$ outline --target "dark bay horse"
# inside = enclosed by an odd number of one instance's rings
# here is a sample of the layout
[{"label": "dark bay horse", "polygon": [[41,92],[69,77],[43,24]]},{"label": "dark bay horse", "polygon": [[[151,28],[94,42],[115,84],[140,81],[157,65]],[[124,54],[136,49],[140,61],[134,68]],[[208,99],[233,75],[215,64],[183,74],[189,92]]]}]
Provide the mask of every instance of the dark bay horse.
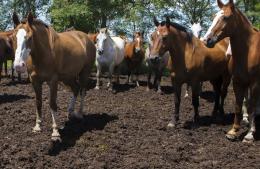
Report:
[{"label": "dark bay horse", "polygon": [[[229,58],[226,57],[225,53],[227,49],[228,45],[228,41],[224,40],[217,44],[215,48],[211,49],[207,48],[200,40],[194,36],[185,28],[179,24],[170,22],[170,20],[167,16],[166,21],[159,23],[154,17],[154,22],[157,28],[155,32],[152,33],[153,39],[153,43],[151,51],[151,55],[154,57],[161,57],[165,52],[169,51],[172,59],[172,78],[173,86],[175,89],[175,112],[172,117],[172,121],[168,125],[168,127],[175,127],[179,119],[179,110],[181,99],[181,87],[183,83],[187,83],[191,84],[192,88],[192,102],[194,109],[195,113],[194,118],[195,125],[197,121],[199,116],[198,112],[199,100],[200,82],[203,81],[210,80],[213,85],[214,90],[216,94],[215,97],[215,104],[213,112],[215,116],[217,112],[223,115],[224,111],[223,107],[225,98],[227,94],[227,89],[230,82],[230,76],[228,72],[228,66]],[[221,96],[221,102],[219,105],[220,94]]]},{"label": "dark bay horse", "polygon": [[[2,67],[4,64],[5,74],[6,76],[7,74],[7,61],[10,60],[12,61],[12,68],[11,77],[13,81],[14,79],[14,71],[13,67],[14,55],[13,45],[11,39],[12,33],[13,35],[13,30],[9,31],[3,32],[0,32],[0,78],[1,80],[2,72]],[[21,78],[21,74],[19,73],[18,73],[18,79],[20,82]]]},{"label": "dark bay horse", "polygon": [[226,135],[229,139],[233,140],[238,137],[238,133],[240,126],[240,122],[242,118],[241,110],[242,108],[243,99],[248,89],[249,89],[248,112],[249,116],[250,128],[247,134],[242,141],[246,142],[250,142],[254,141],[255,125],[255,114],[257,110],[257,105],[259,104],[260,94],[260,32],[254,28],[246,17],[239,9],[235,7],[233,0],[229,0],[229,2],[225,5],[219,0],[217,1],[220,9],[213,21],[210,32],[206,40],[207,47],[212,47],[219,41],[226,37],[230,37],[231,48],[232,52],[232,67],[230,67],[233,77],[233,87],[236,99],[234,123],[232,129],[228,131]]},{"label": "dark bay horse", "polygon": [[143,36],[141,32],[135,32],[134,34],[134,38],[133,42],[127,42],[125,45],[125,59],[128,69],[128,76],[127,83],[131,82],[130,81],[130,75],[133,74],[134,71],[136,71],[136,86],[139,87],[139,79],[138,77],[141,67],[143,61],[145,56],[145,53],[143,45]]},{"label": "dark bay horse", "polygon": [[[60,135],[58,131],[58,127],[56,123],[57,103],[56,104],[57,96],[58,82],[60,81],[71,88],[73,95],[68,109],[70,117],[75,116],[73,117],[81,118],[82,116],[84,96],[85,96],[89,78],[92,66],[94,65],[96,53],[96,49],[93,43],[84,32],[76,31],[72,31],[60,33],[55,32],[52,28],[41,21],[32,17],[34,16],[30,12],[26,20],[20,22],[18,16],[14,13],[13,20],[16,28],[13,35],[13,39],[15,52],[15,57],[14,66],[16,71],[20,72],[24,71],[26,65],[28,70],[36,96],[36,124],[32,131],[37,132],[41,131],[40,125],[42,120],[42,83],[46,81],[50,89],[50,95],[49,104],[50,106],[53,124],[52,140],[60,140]],[[78,113],[74,112],[75,102],[79,93],[80,93],[81,99],[80,108]]]}]

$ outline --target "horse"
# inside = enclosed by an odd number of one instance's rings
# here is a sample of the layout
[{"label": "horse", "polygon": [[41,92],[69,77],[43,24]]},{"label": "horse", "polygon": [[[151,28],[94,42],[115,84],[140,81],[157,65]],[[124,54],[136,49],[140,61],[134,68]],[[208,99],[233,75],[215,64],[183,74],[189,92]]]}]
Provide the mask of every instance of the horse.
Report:
[{"label": "horse", "polygon": [[[215,48],[211,49],[207,48],[204,44],[184,27],[176,23],[172,23],[168,17],[166,17],[166,21],[159,23],[154,16],[154,23],[157,28],[155,32],[153,32],[153,43],[151,51],[151,55],[154,57],[162,57],[168,50],[172,59],[172,83],[175,90],[175,111],[172,115],[172,119],[168,125],[168,127],[175,127],[179,119],[179,109],[181,101],[181,87],[183,83],[189,83],[192,87],[192,102],[194,109],[193,123],[195,128],[198,121],[199,116],[198,112],[199,102],[200,81],[210,80],[213,85],[215,93],[215,103],[213,111],[213,116],[216,117],[217,113],[224,115],[224,100],[227,94],[227,89],[231,78],[228,72],[228,67],[229,59],[225,55],[228,45],[228,41],[224,40],[217,44]],[[219,103],[220,94],[221,96],[221,102]]]},{"label": "horse", "polygon": [[260,90],[260,55],[259,51],[260,47],[260,32],[253,27],[250,22],[247,18],[234,4],[233,0],[229,0],[229,2],[225,5],[219,0],[217,2],[217,3],[220,10],[215,17],[211,26],[209,29],[210,33],[207,37],[206,42],[207,47],[213,47],[216,43],[226,37],[230,37],[231,48],[232,52],[232,57],[233,59],[232,64],[229,68],[233,76],[233,88],[234,90],[236,103],[235,104],[235,115],[233,125],[231,129],[227,132],[226,137],[231,140],[235,140],[238,136],[238,132],[240,128],[240,124],[242,117],[241,111],[244,97],[249,88],[249,95],[247,111],[249,115],[249,121],[250,125],[249,129],[247,133],[243,139],[243,142],[248,142],[250,143],[254,141],[254,134],[256,130],[255,125],[255,114],[257,110],[257,106],[259,102]]},{"label": "horse", "polygon": [[100,89],[100,77],[101,73],[104,68],[108,68],[109,70],[109,81],[107,85],[108,89],[114,93],[116,92],[114,88],[114,86],[112,82],[112,77],[115,71],[117,71],[117,83],[119,83],[119,81],[118,70],[120,65],[124,59],[124,52],[125,42],[122,38],[118,37],[110,37],[109,33],[107,28],[101,28],[99,32],[96,39],[97,41],[96,45],[97,49],[96,65],[97,67],[97,75],[96,73],[97,80],[95,89]]},{"label": "horse", "polygon": [[[11,60],[13,66],[14,57],[14,53],[13,46],[11,39],[12,33],[13,35],[13,30],[9,30],[11,31],[1,32],[0,33],[0,81],[1,79],[2,66],[4,65],[5,74],[6,76],[8,75],[7,70],[7,61],[10,60]],[[14,82],[14,69],[12,65],[11,78]],[[18,73],[18,80],[21,81],[21,75],[22,74]]]},{"label": "horse", "polygon": [[91,41],[95,44],[96,44],[97,37],[98,33],[88,33],[88,36]]},{"label": "horse", "polygon": [[150,91],[150,82],[152,74],[153,71],[155,75],[153,86],[156,86],[157,92],[157,93],[162,94],[163,92],[161,89],[161,78],[164,70],[165,70],[167,67],[170,71],[171,59],[169,52],[167,52],[160,58],[153,58],[150,54],[150,52],[152,44],[152,36],[150,40],[145,52],[145,61],[148,68],[147,80],[147,84],[146,91]]},{"label": "horse", "polygon": [[124,55],[126,64],[128,69],[128,74],[127,83],[130,83],[130,75],[133,74],[134,71],[136,71],[136,86],[139,87],[139,80],[138,76],[145,56],[145,52],[143,46],[143,34],[140,32],[135,32],[133,42],[126,42],[125,47],[125,51]]},{"label": "horse", "polygon": [[[68,114],[69,119],[74,118],[82,118],[84,97],[88,88],[88,82],[92,66],[94,65],[96,54],[96,50],[95,46],[85,33],[78,31],[73,31],[58,33],[51,27],[40,20],[33,17],[32,13],[29,13],[25,20],[20,21],[16,13],[13,13],[13,21],[15,25],[13,36],[15,55],[14,67],[16,71],[21,72],[25,71],[26,66],[27,67],[32,84],[36,97],[36,124],[32,132],[41,132],[42,112],[42,86],[43,82],[47,82],[50,90],[49,101],[49,105],[51,110],[52,122],[52,132],[51,139],[54,141],[61,141],[56,120],[57,106],[56,102],[57,98],[58,82],[62,82],[66,85],[69,86],[73,93],[68,109],[69,115]],[[79,112],[74,112],[75,103],[79,93],[81,95]]]}]

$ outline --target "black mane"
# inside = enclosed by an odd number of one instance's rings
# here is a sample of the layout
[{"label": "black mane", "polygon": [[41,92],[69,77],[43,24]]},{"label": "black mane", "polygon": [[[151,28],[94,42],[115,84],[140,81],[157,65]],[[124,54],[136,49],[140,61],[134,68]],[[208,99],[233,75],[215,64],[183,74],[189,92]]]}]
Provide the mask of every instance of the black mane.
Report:
[{"label": "black mane", "polygon": [[[178,30],[179,30],[186,33],[187,35],[187,40],[190,42],[192,42],[193,33],[189,30],[191,29],[189,29],[184,26],[174,22],[170,22],[170,26],[171,26],[177,29]],[[162,21],[160,24],[161,26],[165,26],[166,25],[166,21]]]}]

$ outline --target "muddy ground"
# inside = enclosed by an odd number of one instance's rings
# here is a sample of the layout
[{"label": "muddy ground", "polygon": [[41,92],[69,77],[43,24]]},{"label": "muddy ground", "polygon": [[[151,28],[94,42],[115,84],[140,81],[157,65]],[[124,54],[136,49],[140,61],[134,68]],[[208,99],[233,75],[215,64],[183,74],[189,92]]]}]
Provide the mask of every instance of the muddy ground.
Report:
[{"label": "muddy ground", "polygon": [[[58,94],[58,121],[63,142],[55,145],[50,142],[51,134],[51,118],[48,103],[48,88],[44,84],[43,107],[43,121],[41,133],[33,133],[32,128],[35,123],[35,116],[34,93],[30,84],[25,82],[21,83],[14,83],[8,78],[1,79],[0,88],[0,168],[87,168],[91,169],[108,168],[139,168],[178,168],[182,169],[189,168],[250,168],[255,169],[260,168],[260,132],[256,133],[256,140],[252,146],[241,142],[242,138],[232,143],[225,138],[225,134],[231,126],[234,109],[234,96],[231,86],[225,105],[225,120],[220,124],[213,124],[211,117],[211,112],[213,108],[213,97],[212,88],[209,83],[204,83],[202,95],[200,101],[200,120],[198,129],[190,129],[190,124],[193,112],[190,97],[182,100],[180,120],[182,124],[176,129],[167,129],[167,124],[174,109],[173,100],[173,92],[168,78],[163,78],[163,85],[164,95],[158,95],[155,91],[145,92],[145,82],[141,82],[141,87],[137,88],[132,85],[123,85],[126,79],[122,76],[118,94],[113,94],[106,90],[104,86],[99,91],[91,89],[87,94],[84,107],[84,121],[67,121],[67,106],[71,93],[61,85]],[[245,125],[241,131],[242,136],[246,132]],[[260,119],[258,118],[257,127],[260,131]]]}]

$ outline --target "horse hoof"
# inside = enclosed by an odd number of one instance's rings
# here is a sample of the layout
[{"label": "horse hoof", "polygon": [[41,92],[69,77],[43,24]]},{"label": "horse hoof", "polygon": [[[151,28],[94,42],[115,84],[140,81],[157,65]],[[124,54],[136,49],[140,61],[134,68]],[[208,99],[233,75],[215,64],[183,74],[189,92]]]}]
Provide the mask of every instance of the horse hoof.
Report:
[{"label": "horse hoof", "polygon": [[237,136],[232,134],[226,134],[226,138],[231,141],[233,141],[237,140]]},{"label": "horse hoof", "polygon": [[52,136],[51,139],[53,142],[61,142],[61,140],[60,136]]},{"label": "horse hoof", "polygon": [[149,92],[150,90],[151,89],[147,87],[146,90],[146,92]]},{"label": "horse hoof", "polygon": [[251,144],[254,142],[254,138],[249,138],[251,139],[247,138],[244,138],[242,142],[244,143]]},{"label": "horse hoof", "polygon": [[250,124],[249,123],[249,121],[247,117],[243,117],[243,118],[242,122],[246,125]]},{"label": "horse hoof", "polygon": [[184,97],[184,98],[188,98],[189,95],[186,93]]},{"label": "horse hoof", "polygon": [[177,126],[173,123],[171,122],[169,123],[168,123],[167,127],[171,128],[175,128]]},{"label": "horse hoof", "polygon": [[41,132],[41,128],[39,126],[35,126],[33,129],[33,132],[36,133]]},{"label": "horse hoof", "polygon": [[101,87],[97,86],[96,85],[95,90],[99,90],[100,88]]},{"label": "horse hoof", "polygon": [[116,95],[117,91],[113,89],[112,92],[114,95],[115,93]]},{"label": "horse hoof", "polygon": [[157,90],[158,95],[159,94],[163,94],[164,93],[160,90]]}]

